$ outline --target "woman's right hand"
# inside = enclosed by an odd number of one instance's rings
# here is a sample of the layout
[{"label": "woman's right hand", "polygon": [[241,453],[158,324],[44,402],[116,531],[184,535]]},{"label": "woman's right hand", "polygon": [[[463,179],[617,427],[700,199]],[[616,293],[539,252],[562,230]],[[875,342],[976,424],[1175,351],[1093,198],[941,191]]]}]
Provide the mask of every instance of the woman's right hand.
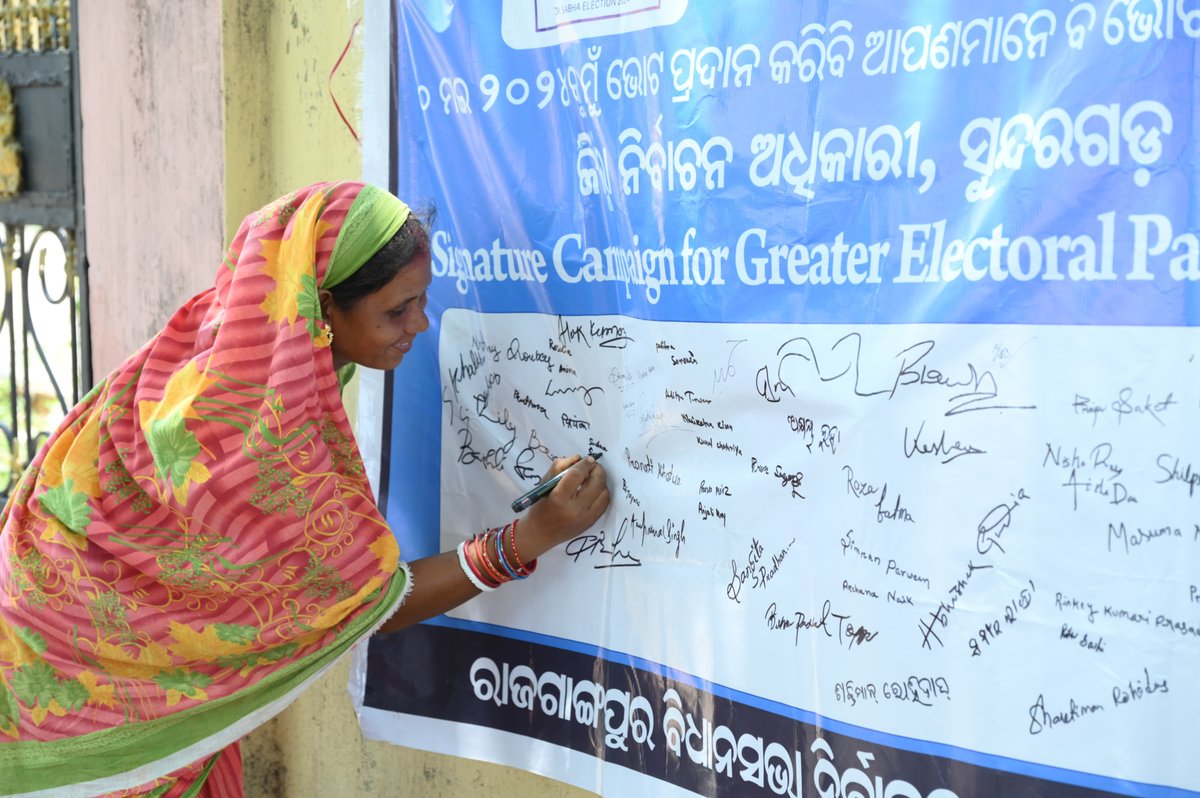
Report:
[{"label": "woman's right hand", "polygon": [[[573,457],[555,460],[544,480],[567,469],[571,469],[548,495],[533,505],[519,520],[516,536],[520,561],[528,563],[561,543],[581,534],[595,523],[608,507],[610,499],[605,470],[592,458]],[[478,588],[464,576],[456,551],[449,551],[412,562],[413,588],[405,602],[381,628],[382,632],[394,631],[448,611],[478,594]]]},{"label": "woman's right hand", "polygon": [[556,546],[577,536],[592,526],[607,509],[611,498],[607,484],[606,470],[593,458],[576,456],[556,459],[544,477],[544,481],[565,470],[569,470],[549,494],[533,505],[519,521],[519,547],[522,558],[528,560],[535,559]]}]

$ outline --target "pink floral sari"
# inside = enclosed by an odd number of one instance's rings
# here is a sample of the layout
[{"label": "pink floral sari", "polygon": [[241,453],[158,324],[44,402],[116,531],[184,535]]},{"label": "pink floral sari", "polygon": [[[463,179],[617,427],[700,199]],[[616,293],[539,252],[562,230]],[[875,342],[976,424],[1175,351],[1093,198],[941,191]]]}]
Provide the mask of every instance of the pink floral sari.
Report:
[{"label": "pink floral sari", "polygon": [[113,372],[74,409],[23,475],[0,519],[0,794],[56,797],[132,790],[156,796],[197,795],[206,778],[222,796],[240,795],[240,759],[235,748],[217,754],[287,705],[298,692],[396,609],[410,583],[394,538],[375,505],[345,412],[316,297],[339,231],[361,183],[318,184],[285,197],[244,220],[212,287],[186,303],[159,334]]}]

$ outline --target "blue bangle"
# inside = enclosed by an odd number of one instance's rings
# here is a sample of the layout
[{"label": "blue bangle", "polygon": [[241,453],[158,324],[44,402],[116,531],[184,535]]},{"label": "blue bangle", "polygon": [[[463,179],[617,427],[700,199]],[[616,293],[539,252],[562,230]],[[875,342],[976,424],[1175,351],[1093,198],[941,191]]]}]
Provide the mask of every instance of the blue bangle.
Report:
[{"label": "blue bangle", "polygon": [[503,542],[504,528],[501,528],[500,533],[495,537],[496,545],[496,549],[499,561],[504,570],[515,580],[524,579],[525,577],[516,572],[509,564],[503,551]]}]

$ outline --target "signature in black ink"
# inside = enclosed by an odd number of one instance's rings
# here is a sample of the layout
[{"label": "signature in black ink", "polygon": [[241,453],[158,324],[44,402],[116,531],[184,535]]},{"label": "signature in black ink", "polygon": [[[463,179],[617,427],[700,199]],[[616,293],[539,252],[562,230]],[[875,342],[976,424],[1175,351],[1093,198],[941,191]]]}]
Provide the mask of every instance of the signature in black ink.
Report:
[{"label": "signature in black ink", "polygon": [[941,458],[941,464],[947,464],[962,456],[987,453],[970,444],[965,444],[957,440],[952,443],[948,444],[946,440],[946,431],[942,431],[940,437],[935,442],[929,443],[921,440],[921,436],[924,431],[925,422],[921,422],[920,426],[910,439],[908,426],[904,432],[904,456],[910,459],[916,454],[931,455]]},{"label": "signature in black ink", "polygon": [[564,317],[560,315],[557,320],[558,331],[557,334],[560,342],[565,346],[575,342],[578,342],[591,349],[590,341],[581,324],[573,324]]},{"label": "signature in black ink", "polygon": [[769,366],[762,366],[756,374],[756,387],[760,396],[770,403],[780,402],[783,393],[796,394],[783,377],[784,366],[793,357],[812,364],[816,377],[822,382],[832,382],[853,373],[853,392],[859,397],[886,396],[892,400],[901,387],[927,385],[966,390],[948,398],[949,408],[943,414],[948,417],[963,413],[994,410],[1036,409],[1036,405],[1016,405],[1000,401],[1000,390],[994,375],[989,371],[978,371],[972,363],[966,363],[966,373],[954,379],[923,361],[935,350],[935,341],[923,341],[903,349],[894,356],[901,362],[890,387],[864,391],[861,381],[862,336],[858,333],[850,333],[837,341],[829,350],[831,357],[842,351],[847,359],[845,366],[835,373],[828,373],[820,364],[815,347],[807,337],[796,337],[784,342],[776,351],[778,359],[773,371]]},{"label": "signature in black ink", "polygon": [[553,386],[553,382],[551,379],[547,384],[544,394],[548,397],[564,394],[575,393],[581,393],[584,405],[589,406],[593,405],[592,393],[598,391],[604,394],[604,389],[600,386],[573,386],[558,388]]},{"label": "signature in black ink", "polygon": [[740,594],[744,583],[751,578],[764,554],[764,547],[756,538],[752,537],[750,547],[748,552],[746,565],[740,569],[736,560],[731,560],[732,577],[726,588],[726,597],[737,603],[741,603]]},{"label": "signature in black ink", "polygon": [[457,423],[466,423],[469,419],[469,415],[467,409],[459,404],[453,397],[449,395],[450,389],[444,387],[442,393],[442,403],[448,406],[447,424],[452,427]]},{"label": "signature in black ink", "polygon": [[906,523],[916,523],[910,510],[902,504],[902,494],[898,492],[895,499],[894,503],[885,508],[885,501],[887,497],[888,484],[884,483],[875,506],[877,511],[876,518],[877,523],[882,524],[886,521],[898,521]]},{"label": "signature in black ink", "polygon": [[519,389],[513,389],[513,398],[517,403],[538,411],[547,419],[549,418],[548,412],[544,406],[538,403],[529,396],[520,393]]},{"label": "signature in black ink", "polygon": [[589,333],[592,338],[601,339],[599,344],[600,348],[625,349],[629,343],[635,343],[635,339],[628,335],[626,329],[620,325],[597,325],[595,321],[589,321]]},{"label": "signature in black ink", "polygon": [[1077,469],[1072,468],[1067,482],[1062,483],[1062,487],[1072,488],[1073,506],[1073,511],[1077,511],[1080,490],[1108,499],[1108,503],[1115,506],[1127,503],[1139,503],[1137,497],[1129,492],[1122,482],[1107,479],[1103,477],[1094,480],[1080,478]]},{"label": "signature in black ink", "polygon": [[528,363],[536,363],[544,365],[548,372],[553,372],[553,362],[548,354],[539,350],[535,350],[531,352],[522,349],[522,342],[517,338],[513,338],[506,352],[507,361],[516,361]]},{"label": "signature in black ink", "polygon": [[846,475],[847,483],[846,488],[847,492],[857,497],[862,498],[874,494],[878,492],[878,487],[870,483],[863,481],[857,479],[851,466],[845,465],[841,468]]},{"label": "signature in black ink", "polygon": [[1104,706],[1096,704],[1077,703],[1074,698],[1070,698],[1066,709],[1055,712],[1051,712],[1046,709],[1044,696],[1040,694],[1028,711],[1030,719],[1029,735],[1036,735],[1057,725],[1063,725],[1072,723],[1088,715],[1104,711]]},{"label": "signature in black ink", "polygon": [[729,351],[725,366],[714,370],[714,375],[712,387],[714,391],[717,387],[718,383],[725,382],[736,376],[737,372],[736,368],[732,363],[732,359],[734,352],[738,346],[746,341],[746,339],[729,339],[725,342],[733,345]]},{"label": "signature in black ink", "polygon": [[787,472],[783,470],[782,466],[777,464],[775,468],[773,476],[780,480],[781,487],[790,488],[791,497],[802,499],[806,498],[799,490],[803,482],[804,474],[802,471]]},{"label": "signature in black ink", "polygon": [[964,594],[975,572],[993,568],[993,565],[987,565],[977,566],[968,561],[966,574],[947,589],[947,600],[939,603],[938,607],[928,613],[928,619],[923,619],[917,622],[922,633],[922,649],[932,649],[930,641],[936,642],[941,646],[945,646],[936,631],[935,624],[943,628],[947,627],[949,623],[949,617]]},{"label": "signature in black ink", "polygon": [[591,428],[591,423],[583,419],[573,417],[564,412],[560,417],[560,422],[563,427],[567,429],[578,429],[587,430]]},{"label": "signature in black ink", "polygon": [[621,483],[623,494],[626,501],[635,506],[640,506],[641,504],[640,500],[631,492],[625,479],[622,478]]},{"label": "signature in black ink", "polygon": [[668,518],[663,525],[659,526],[647,521],[645,512],[638,513],[634,512],[622,519],[618,538],[622,538],[627,530],[636,535],[640,530],[641,546],[645,546],[647,536],[664,542],[668,545],[674,544],[674,555],[678,559],[682,545],[687,544],[686,531],[686,519],[681,520],[677,526],[674,519]]},{"label": "signature in black ink", "polygon": [[485,362],[485,358],[476,351],[472,350],[469,353],[471,362],[467,363],[462,353],[459,356],[459,366],[450,368],[448,374],[452,388],[457,395],[459,383],[471,379]]},{"label": "signature in black ink", "polygon": [[584,556],[607,558],[607,560],[592,564],[594,569],[604,569],[622,567],[640,567],[643,563],[629,552],[621,549],[621,544],[625,536],[624,526],[610,546],[606,541],[606,532],[602,529],[596,534],[585,534],[571,540],[565,547],[565,554],[576,562]]},{"label": "signature in black ink", "polygon": [[1166,426],[1158,414],[1165,413],[1172,405],[1177,404],[1173,397],[1173,393],[1168,393],[1164,400],[1153,401],[1148,393],[1143,403],[1140,399],[1132,403],[1133,389],[1127,387],[1120,391],[1117,399],[1112,402],[1111,407],[1113,411],[1117,413],[1119,426],[1124,417],[1130,415],[1147,415],[1153,418],[1161,426]]},{"label": "signature in black ink", "polygon": [[541,442],[536,429],[531,429],[526,446],[518,453],[514,466],[514,471],[520,480],[540,480],[537,469],[529,465],[539,453],[551,461],[555,460],[555,455]]},{"label": "signature in black ink", "polygon": [[838,624],[838,636],[839,644],[843,644],[849,649],[853,649],[856,645],[860,646],[874,640],[878,635],[879,631],[869,631],[865,625],[855,625],[850,619],[850,614],[842,615],[834,614],[834,617],[843,622]]},{"label": "signature in black ink", "polygon": [[1126,554],[1130,553],[1131,547],[1135,548],[1157,539],[1166,537],[1183,538],[1182,528],[1168,524],[1163,526],[1146,528],[1136,527],[1131,531],[1127,530],[1125,522],[1121,521],[1116,524],[1109,522],[1108,527],[1108,535],[1107,548],[1110,553],[1113,549],[1113,539],[1120,541]]},{"label": "signature in black ink", "polygon": [[1064,623],[1061,627],[1059,639],[1075,641],[1080,648],[1085,650],[1094,652],[1098,654],[1103,654],[1106,650],[1104,640],[1102,636],[1094,640],[1090,638],[1089,633],[1085,632],[1081,640],[1078,632],[1068,624]]},{"label": "signature in black ink", "polygon": [[1112,444],[1104,442],[1093,447],[1089,455],[1090,459],[1086,459],[1080,456],[1076,446],[1069,454],[1064,453],[1061,445],[1057,446],[1047,441],[1047,450],[1043,460],[1043,467],[1047,467],[1051,463],[1060,468],[1073,470],[1090,468],[1094,470],[1102,470],[1112,477],[1120,477],[1125,468],[1112,460],[1113,452]]},{"label": "signature in black ink", "polygon": [[1157,693],[1169,694],[1169,684],[1166,678],[1161,679],[1151,678],[1147,667],[1143,667],[1143,677],[1128,680],[1125,684],[1112,687],[1112,699],[1115,707],[1119,707],[1134,701],[1138,701]]},{"label": "signature in black ink", "polygon": [[830,600],[826,599],[822,606],[820,616],[810,616],[801,611],[796,611],[789,615],[781,612],[774,601],[763,615],[768,629],[773,631],[794,630],[794,645],[799,646],[801,631],[812,630],[821,630],[827,638],[833,638],[834,634],[830,628],[830,618],[836,619],[838,643],[850,648],[872,641],[878,636],[878,632],[872,632],[863,625],[856,626],[850,619],[851,615],[832,612]]},{"label": "signature in black ink", "polygon": [[[999,402],[999,387],[993,374],[989,371],[978,372],[973,364],[966,363],[967,374],[958,379],[951,378],[939,371],[921,362],[934,351],[935,345],[934,341],[923,341],[901,351],[897,356],[904,356],[889,398],[893,397],[899,387],[913,385],[937,385],[949,388],[967,388],[965,392],[952,396],[948,401],[952,406],[944,413],[947,417],[969,412],[992,410],[1037,409],[1035,405],[1010,405]],[[909,360],[911,354],[916,354],[915,359]]]},{"label": "signature in black ink", "polygon": [[502,408],[493,415],[489,415],[485,412],[490,404],[491,388],[473,396],[476,403],[476,414],[480,419],[501,427],[515,435],[516,429],[515,423],[511,420],[508,408]]},{"label": "signature in black ink", "polygon": [[507,443],[482,451],[474,449],[473,437],[469,428],[464,427],[457,430],[460,440],[459,452],[457,460],[458,464],[465,465],[480,463],[485,469],[496,470],[501,470],[509,453],[517,440],[515,432]]},{"label": "signature in black ink", "polygon": [[772,602],[764,614],[764,619],[769,630],[774,631],[794,630],[795,645],[799,645],[801,630],[822,630],[828,638],[832,638],[833,634],[828,628],[828,621],[832,614],[831,603],[827,598],[823,603],[820,616],[811,617],[801,611],[796,611],[790,614],[780,612],[777,603]]},{"label": "signature in black ink", "polygon": [[1011,524],[1013,511],[1020,505],[1021,501],[1032,498],[1026,494],[1023,488],[1018,491],[1012,504],[1000,504],[989,511],[977,526],[977,551],[981,554],[987,554],[994,547],[1006,554],[1005,550],[1000,543],[1000,538],[1004,532]]},{"label": "signature in black ink", "polygon": [[1194,470],[1190,462],[1181,467],[1181,458],[1172,455],[1168,453],[1162,453],[1156,459],[1156,466],[1163,474],[1162,478],[1154,480],[1158,484],[1163,484],[1171,482],[1179,482],[1187,486],[1189,498],[1194,496],[1196,489],[1200,484],[1200,470]]},{"label": "signature in black ink", "polygon": [[1140,399],[1135,403],[1133,399],[1133,388],[1125,387],[1119,391],[1117,398],[1107,405],[1093,401],[1090,397],[1076,393],[1072,402],[1072,409],[1075,414],[1091,415],[1091,426],[1095,427],[1099,416],[1111,410],[1117,414],[1118,426],[1128,416],[1144,415],[1154,419],[1160,426],[1166,426],[1160,415],[1177,403],[1170,391],[1165,398],[1156,401],[1147,393],[1144,403]]}]

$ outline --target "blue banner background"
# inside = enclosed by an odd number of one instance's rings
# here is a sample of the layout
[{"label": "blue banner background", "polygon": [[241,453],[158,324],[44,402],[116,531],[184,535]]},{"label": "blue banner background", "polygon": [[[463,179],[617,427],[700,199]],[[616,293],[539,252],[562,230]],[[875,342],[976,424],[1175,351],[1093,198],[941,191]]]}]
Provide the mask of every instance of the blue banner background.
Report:
[{"label": "blue banner background", "polygon": [[[964,8],[943,3],[691,3],[677,24],[539,49],[514,50],[501,39],[501,2],[462,2],[442,31],[423,5],[397,0],[395,192],[412,204],[436,207],[435,248],[540,250],[548,260],[563,236],[579,235],[578,247],[669,248],[679,258],[687,232],[694,229],[693,245],[735,249],[745,230],[762,229],[770,245],[844,241],[888,245],[877,283],[833,285],[745,285],[727,263],[724,285],[666,286],[655,303],[642,287],[613,281],[566,284],[549,264],[546,283],[470,281],[463,292],[436,257],[428,310],[432,325],[390,380],[392,437],[383,498],[408,560],[439,550],[440,378],[437,360],[440,315],[448,308],[559,314],[617,314],[663,321],[895,324],[950,323],[1188,326],[1200,325],[1198,282],[1171,278],[1169,260],[1189,251],[1197,227],[1196,44],[1183,3],[1169,3],[1171,37],[1161,16],[1157,35],[1136,42],[1133,24],[1154,3],[1126,3],[1118,16],[1122,41],[1106,42],[1105,4],[1076,49],[1065,18],[1078,4],[983,1]],[[1162,152],[1138,164],[1119,130],[1117,163],[1086,167],[1076,146],[1075,162],[1040,169],[1026,149],[1022,168],[996,174],[992,198],[968,203],[967,186],[980,175],[965,167],[960,136],[971,121],[1063,109],[1072,120],[1090,105],[1118,106],[1121,114],[1143,100],[1158,101],[1171,112],[1171,128],[1151,140]],[[988,238],[999,224],[1009,239],[1088,236],[1111,253],[1115,279],[896,282],[906,226],[941,221],[956,239]],[[787,185],[759,187],[751,181],[754,136],[794,134],[807,152],[814,133],[844,127],[852,136],[890,124],[903,131],[920,121],[918,164],[930,160],[937,175],[922,193],[923,175],[813,183],[809,199]],[[1042,55],[985,63],[978,48],[970,65],[868,76],[861,68],[871,30],[884,35],[951,21],[1033,14],[1044,7],[1057,16]],[[652,191],[645,170],[637,194],[624,194],[619,168],[622,130],[637,129],[644,143],[725,138],[733,145],[722,188],[705,189],[703,172],[692,190]],[[817,23],[828,35],[844,19],[855,50],[843,73],[805,82],[795,68],[788,84],[772,81],[767,55],[779,40],[803,41]],[[762,56],[749,85],[692,86],[689,99],[676,103],[671,54],[688,49],[737,47],[754,44]],[[606,69],[616,59],[643,59],[653,52],[665,56],[656,90],[614,100],[607,91]],[[1155,215],[1170,222],[1177,248],[1146,256],[1151,280],[1127,279],[1140,251],[1130,216]],[[607,153],[610,190],[584,195],[578,173],[582,137]],[[594,104],[560,77],[583,74],[589,62],[599,65]],[[516,79],[527,81],[530,99],[517,106],[504,97]],[[553,76],[548,104],[539,110],[538,74]],[[1119,784],[1111,788],[1131,794],[1192,794]],[[1113,214],[1111,243],[1106,243],[1101,217]],[[565,259],[572,274],[583,266],[577,250]],[[488,105],[487,75],[495,75],[496,101]],[[472,629],[472,623],[442,619],[432,623]],[[532,639],[518,631],[487,627],[518,639]]]},{"label": "blue banner background", "polygon": [[[995,63],[973,62],[966,67],[872,76],[855,67],[866,52],[864,33],[982,18],[1035,12],[1042,4],[981,1],[960,17],[942,3],[748,4],[718,8],[695,2],[675,25],[541,50],[515,51],[499,39],[500,3],[464,4],[459,21],[438,35],[412,6],[401,3],[398,101],[398,189],[407,199],[431,201],[438,209],[438,229],[448,232],[456,246],[487,249],[497,237],[503,246],[542,249],[548,256],[561,235],[578,232],[583,246],[665,246],[679,251],[686,231],[696,228],[698,245],[734,247],[742,230],[763,227],[772,243],[831,242],[840,232],[847,242],[887,242],[892,246],[879,285],[743,286],[727,267],[725,286],[665,288],[657,305],[610,283],[564,285],[553,277],[540,291],[505,281],[460,294],[438,279],[430,311],[457,306],[499,311],[618,313],[663,320],[850,322],[984,322],[1046,324],[1195,325],[1200,319],[1194,286],[1168,278],[1165,255],[1152,259],[1152,281],[1127,280],[1133,243],[1128,214],[1163,214],[1177,236],[1198,226],[1194,184],[1196,144],[1195,40],[1188,37],[1109,45],[1098,21],[1078,51],[1070,47],[1062,18],[1071,5],[1058,3],[1059,23],[1041,58]],[[1121,164],[1090,167],[1076,161],[1041,170],[1028,150],[1021,169],[996,176],[993,198],[968,204],[963,193],[976,174],[964,167],[958,137],[970,120],[1063,108],[1073,117],[1092,104],[1129,106],[1145,98],[1166,104],[1174,118],[1145,189],[1135,185],[1136,164],[1122,146]],[[1097,217],[1115,211],[1114,261],[1117,280],[895,283],[902,237],[898,226],[948,220],[948,233],[964,239],[987,235],[999,224],[1010,237],[1099,235]],[[902,131],[920,121],[920,160],[932,159],[938,175],[925,193],[918,192],[921,176],[838,183],[818,181],[808,201],[788,187],[757,187],[749,179],[750,141],[757,133],[794,133],[807,151],[813,131],[894,125]],[[615,172],[623,129],[637,129],[646,145],[657,125],[662,142],[725,136],[735,148],[723,188],[654,193],[644,172],[639,193],[625,197],[614,174],[612,194],[580,196],[575,169],[580,133],[608,151],[610,171]],[[776,41],[801,38],[809,24],[852,23],[854,58],[841,76],[781,85],[770,80],[769,50]],[[738,46],[756,44],[762,59],[748,86],[715,89],[694,85],[686,102],[676,102],[670,54],[689,48]],[[663,72],[654,95],[613,101],[605,88],[607,64],[663,52]],[[597,116],[569,92],[565,107],[558,74],[583,69],[591,47],[601,48]],[[445,76],[461,77],[470,91],[470,113],[446,112],[439,83]],[[509,80],[528,80],[531,99],[516,107],[503,98]],[[545,70],[555,77],[554,98],[540,111],[536,76]],[[479,82],[487,74],[496,74],[501,97],[485,111]],[[421,110],[421,85],[430,91],[429,108]]]}]

